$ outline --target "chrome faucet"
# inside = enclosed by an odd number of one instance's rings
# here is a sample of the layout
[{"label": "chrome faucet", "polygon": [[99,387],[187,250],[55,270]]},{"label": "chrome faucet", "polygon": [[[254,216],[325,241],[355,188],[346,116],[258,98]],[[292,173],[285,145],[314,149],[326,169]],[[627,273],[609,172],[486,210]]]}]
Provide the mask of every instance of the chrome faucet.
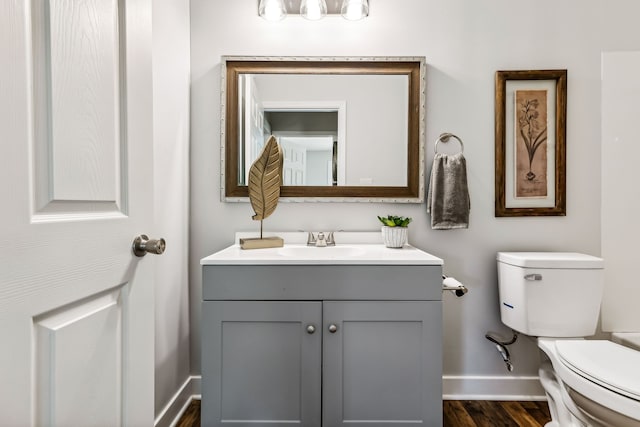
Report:
[{"label": "chrome faucet", "polygon": [[310,246],[322,247],[331,246],[335,246],[334,232],[327,232],[327,235],[323,232],[318,232],[315,236],[313,232],[308,232],[308,236],[307,245]]}]

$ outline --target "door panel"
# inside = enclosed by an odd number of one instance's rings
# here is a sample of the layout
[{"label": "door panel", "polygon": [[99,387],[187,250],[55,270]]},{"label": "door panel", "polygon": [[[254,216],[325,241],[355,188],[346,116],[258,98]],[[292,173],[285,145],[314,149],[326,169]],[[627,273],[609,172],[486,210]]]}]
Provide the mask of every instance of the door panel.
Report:
[{"label": "door panel", "polygon": [[[36,425],[80,426],[91,425],[92,421],[98,419],[106,425],[119,425],[121,418],[122,385],[120,380],[122,376],[121,356],[123,313],[126,309],[122,304],[121,293],[119,289],[105,295],[34,318],[35,333],[35,368],[37,415]],[[77,391],[85,388],[87,384],[92,384],[92,391],[84,396],[80,405],[77,399]],[[85,350],[78,351],[79,342]]]},{"label": "door panel", "polygon": [[67,1],[35,1],[32,8],[33,66],[33,127],[35,213],[59,212],[122,211],[122,185],[126,185],[126,135],[122,125],[126,124],[125,59],[124,17],[125,7],[116,0],[96,0],[86,1],[71,0]]},{"label": "door panel", "polygon": [[[203,379],[203,426],[259,426],[284,427],[293,423],[311,427],[320,425],[320,404],[321,388],[320,379],[321,337],[320,326],[322,311],[320,302],[268,302],[204,301],[203,306]],[[310,325],[315,325],[316,331],[310,335],[305,329]]]},{"label": "door panel", "polygon": [[153,424],[153,257],[137,258],[131,253],[131,243],[137,234],[154,232],[152,167],[151,24],[150,0],[10,0],[0,2],[0,48],[11,61],[11,66],[0,68],[0,185],[0,228],[0,336],[7,351],[0,352],[0,383],[12,386],[0,388],[0,425],[109,426]]},{"label": "door panel", "polygon": [[299,146],[294,143],[290,143],[287,138],[280,137],[279,139],[283,149],[284,155],[283,178],[283,185],[288,186],[306,185],[306,149]]},{"label": "door panel", "polygon": [[[324,327],[323,370],[323,425],[338,426],[356,423],[360,426],[395,427],[413,425],[442,426],[441,391],[441,301],[424,301],[372,302],[356,301],[344,302],[330,301],[324,303],[323,314]],[[335,333],[328,332],[330,324],[338,327]]]},{"label": "door panel", "polygon": [[49,149],[50,185],[51,196],[55,200],[114,200],[117,193],[116,180],[118,145],[121,139],[120,126],[120,64],[124,65],[123,51],[119,47],[118,24],[124,13],[124,8],[118,6],[118,0],[99,0],[79,1],[62,1],[34,2],[34,13],[42,17],[42,22],[33,27],[34,38],[42,41],[42,49],[34,55],[35,65],[44,68],[37,73],[43,79],[38,86],[41,90],[35,94],[34,104],[41,104],[37,111],[48,114],[37,118],[37,122],[43,127],[38,134]]}]

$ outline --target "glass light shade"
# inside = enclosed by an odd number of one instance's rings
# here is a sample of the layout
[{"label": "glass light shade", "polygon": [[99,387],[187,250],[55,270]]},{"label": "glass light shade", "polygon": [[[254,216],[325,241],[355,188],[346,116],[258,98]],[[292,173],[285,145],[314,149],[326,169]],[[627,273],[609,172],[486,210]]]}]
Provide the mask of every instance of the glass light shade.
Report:
[{"label": "glass light shade", "polygon": [[342,15],[345,19],[353,21],[359,20],[367,16],[369,12],[368,0],[344,0],[342,5],[341,12]]},{"label": "glass light shade", "polygon": [[327,5],[325,0],[302,0],[300,6],[300,14],[305,18],[309,20],[318,20],[322,18],[326,15],[327,11]]},{"label": "glass light shade", "polygon": [[268,21],[277,21],[281,20],[285,18],[287,13],[283,0],[260,0],[259,5],[259,15]]}]

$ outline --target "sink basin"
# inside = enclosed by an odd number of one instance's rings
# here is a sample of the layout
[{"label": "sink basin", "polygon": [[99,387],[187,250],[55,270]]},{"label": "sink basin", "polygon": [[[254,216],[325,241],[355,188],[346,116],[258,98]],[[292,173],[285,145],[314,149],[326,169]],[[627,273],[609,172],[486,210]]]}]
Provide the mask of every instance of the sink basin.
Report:
[{"label": "sink basin", "polygon": [[348,258],[362,255],[366,252],[362,248],[353,246],[343,245],[322,247],[308,246],[300,246],[292,245],[280,248],[277,252],[280,256],[295,258],[311,258],[334,259]]}]

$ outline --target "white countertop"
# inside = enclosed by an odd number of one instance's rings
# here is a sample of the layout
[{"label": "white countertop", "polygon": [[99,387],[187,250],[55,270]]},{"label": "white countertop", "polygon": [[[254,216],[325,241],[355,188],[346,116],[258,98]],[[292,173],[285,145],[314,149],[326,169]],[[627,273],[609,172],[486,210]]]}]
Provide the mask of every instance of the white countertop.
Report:
[{"label": "white countertop", "polygon": [[279,232],[275,233],[265,233],[264,237],[276,235],[283,238],[285,242],[284,247],[275,248],[242,250],[238,243],[240,237],[255,237],[256,234],[236,233],[236,243],[201,260],[201,265],[443,265],[443,260],[435,256],[409,245],[399,249],[384,247],[380,232],[335,232],[336,246],[322,247],[311,247],[306,245],[306,233],[298,232]]}]

